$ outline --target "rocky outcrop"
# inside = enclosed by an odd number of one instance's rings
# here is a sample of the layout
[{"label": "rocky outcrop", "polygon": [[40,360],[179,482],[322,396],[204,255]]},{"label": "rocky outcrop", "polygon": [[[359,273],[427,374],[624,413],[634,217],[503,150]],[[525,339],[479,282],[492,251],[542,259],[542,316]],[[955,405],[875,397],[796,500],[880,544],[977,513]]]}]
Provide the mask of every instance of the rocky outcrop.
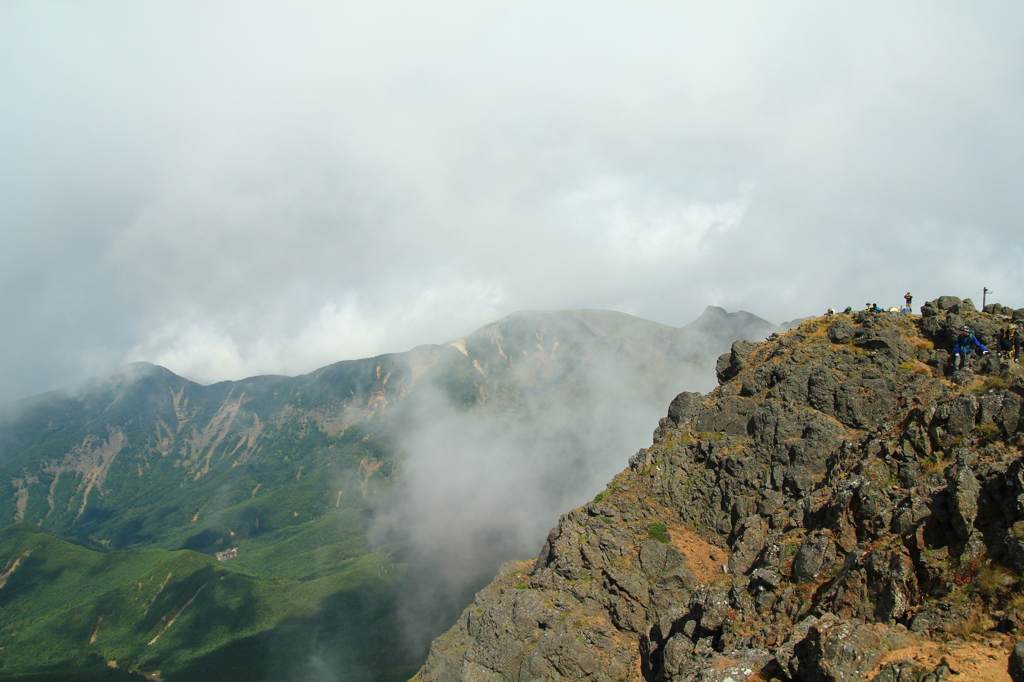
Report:
[{"label": "rocky outcrop", "polygon": [[802,680],[806,681],[944,679],[952,673],[942,647],[955,640],[983,641],[1006,674],[1013,642],[1004,638],[1024,626],[1024,583],[1024,468],[1022,454],[1024,381],[1017,367],[978,357],[972,367],[953,376],[949,352],[958,327],[968,323],[986,344],[1011,317],[1002,310],[980,314],[969,300],[942,297],[925,305],[922,316],[864,312],[806,320],[793,330],[761,344],[738,342],[717,364],[721,385],[708,395],[680,393],[658,426],[653,446],[641,450],[594,501],[563,516],[534,562],[507,565],[447,634],[433,643],[428,661],[416,678],[422,682],[563,680]]}]

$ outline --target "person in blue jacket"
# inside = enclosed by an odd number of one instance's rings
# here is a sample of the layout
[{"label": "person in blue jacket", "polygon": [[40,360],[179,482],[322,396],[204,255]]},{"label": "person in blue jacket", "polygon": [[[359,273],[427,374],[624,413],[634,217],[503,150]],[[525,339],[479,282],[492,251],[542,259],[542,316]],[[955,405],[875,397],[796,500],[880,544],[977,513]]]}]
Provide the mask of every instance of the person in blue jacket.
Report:
[{"label": "person in blue jacket", "polygon": [[953,350],[954,356],[954,369],[960,369],[968,366],[971,354],[975,347],[979,349],[983,355],[988,353],[985,346],[979,342],[977,338],[968,326],[963,326],[958,336]]}]

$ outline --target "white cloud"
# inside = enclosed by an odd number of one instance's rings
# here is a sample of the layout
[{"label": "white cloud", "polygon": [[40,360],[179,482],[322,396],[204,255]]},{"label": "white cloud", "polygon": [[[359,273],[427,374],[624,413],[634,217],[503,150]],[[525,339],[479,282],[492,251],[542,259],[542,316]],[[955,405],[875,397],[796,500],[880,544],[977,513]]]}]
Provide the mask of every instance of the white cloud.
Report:
[{"label": "white cloud", "polygon": [[[207,338],[225,376],[251,368],[288,373],[337,351],[394,350],[455,335],[519,308],[612,307],[678,325],[695,317],[710,300],[780,321],[845,301],[885,300],[886,291],[960,294],[994,276],[1004,303],[1024,304],[1024,288],[1015,276],[1022,183],[1024,50],[1014,29],[1024,16],[1018,5],[780,3],[764,7],[741,3],[436,3],[427,7],[385,3],[67,3],[15,2],[0,6],[0,131],[0,286],[7,337],[0,379],[7,398],[66,383],[103,360],[146,351],[148,359],[179,358],[212,377],[215,366],[187,349]],[[951,248],[973,234],[950,268]]]},{"label": "white cloud", "polygon": [[[146,339],[122,355],[121,362],[149,361],[168,368],[180,375],[203,384],[263,374],[302,374],[339,360],[374,356],[386,352],[400,352],[422,343],[442,343],[473,330],[481,321],[502,316],[503,292],[487,282],[454,281],[442,286],[389,294],[384,305],[375,305],[351,292],[322,304],[314,314],[300,316],[296,325],[289,310],[266,310],[263,318],[254,321],[247,315],[198,316],[195,321],[186,321],[188,316],[176,317],[147,335]],[[92,357],[89,366],[96,367],[100,358]],[[445,319],[447,324],[439,328],[437,318]]]},{"label": "white cloud", "polygon": [[128,361],[151,360],[156,364],[171,368],[201,383],[210,383],[228,378],[241,378],[244,363],[237,345],[229,335],[195,324],[176,324],[162,328],[154,332],[143,346],[136,348],[128,354]]},{"label": "white cloud", "polygon": [[601,176],[585,189],[568,194],[564,200],[570,219],[580,225],[580,233],[592,230],[609,263],[617,267],[661,267],[686,265],[706,256],[713,247],[714,237],[738,227],[749,204],[752,185],[748,183],[740,187],[735,198],[717,204],[674,196],[663,196],[663,188],[646,186],[620,177]]}]

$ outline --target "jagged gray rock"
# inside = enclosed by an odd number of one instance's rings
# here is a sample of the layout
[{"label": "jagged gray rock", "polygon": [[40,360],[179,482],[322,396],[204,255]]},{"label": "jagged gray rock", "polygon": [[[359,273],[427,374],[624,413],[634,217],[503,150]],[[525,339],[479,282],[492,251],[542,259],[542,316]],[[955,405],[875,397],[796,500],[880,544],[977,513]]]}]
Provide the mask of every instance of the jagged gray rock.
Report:
[{"label": "jagged gray rock", "polygon": [[747,357],[760,344],[753,342],[740,340],[733,343],[730,353],[719,358],[716,367],[716,372],[720,382],[725,382],[737,375],[745,366]]},{"label": "jagged gray rock", "polygon": [[841,620],[833,614],[827,614],[809,628],[806,637],[794,647],[794,654],[789,664],[792,677],[805,682],[842,682],[860,679],[873,668],[883,654],[910,639],[892,632],[883,626],[867,624],[855,619]]},{"label": "jagged gray rock", "polygon": [[[465,618],[438,642],[418,679],[559,680],[645,679],[654,682],[741,679],[755,675],[789,681],[859,680],[876,670],[879,682],[942,678],[952,673],[940,660],[894,660],[878,667],[887,652],[984,623],[1024,623],[1024,612],[1008,596],[1024,585],[1002,566],[1024,573],[1024,460],[1018,447],[1024,438],[1024,383],[1011,367],[966,375],[952,383],[947,348],[962,323],[988,334],[996,323],[967,302],[944,296],[924,306],[935,312],[921,317],[867,312],[808,320],[768,342],[736,344],[717,364],[722,385],[709,395],[679,394],[659,426],[653,445],[636,453],[598,501],[564,515],[533,564],[505,572],[472,606],[487,618]],[[528,626],[512,627],[506,614],[526,609],[528,593],[536,593]],[[486,667],[487,677],[443,677],[460,667],[456,660]]]},{"label": "jagged gray rock", "polygon": [[1016,640],[1009,658],[1008,667],[1008,672],[1013,682],[1024,682],[1024,640]]}]

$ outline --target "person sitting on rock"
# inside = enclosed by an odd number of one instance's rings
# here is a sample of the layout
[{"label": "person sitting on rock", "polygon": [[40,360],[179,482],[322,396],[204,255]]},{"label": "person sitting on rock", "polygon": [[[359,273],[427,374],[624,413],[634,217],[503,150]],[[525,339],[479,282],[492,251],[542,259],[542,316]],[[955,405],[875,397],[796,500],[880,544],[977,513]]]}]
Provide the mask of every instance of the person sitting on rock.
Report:
[{"label": "person sitting on rock", "polygon": [[1011,328],[1007,327],[1002,332],[999,339],[997,353],[997,358],[1009,360],[1014,347],[1014,343],[1012,335]]},{"label": "person sitting on rock", "polygon": [[954,370],[962,369],[968,366],[971,354],[976,346],[984,355],[988,353],[987,349],[977,338],[967,325],[965,325],[958,336],[953,350],[954,356]]}]

